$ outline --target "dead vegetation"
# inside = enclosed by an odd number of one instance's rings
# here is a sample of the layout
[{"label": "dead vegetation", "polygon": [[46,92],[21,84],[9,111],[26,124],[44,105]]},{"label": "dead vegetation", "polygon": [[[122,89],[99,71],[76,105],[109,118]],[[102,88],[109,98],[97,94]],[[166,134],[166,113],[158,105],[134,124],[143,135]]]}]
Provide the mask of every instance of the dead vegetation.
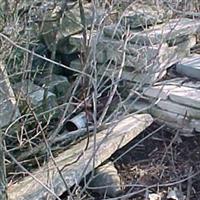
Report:
[{"label": "dead vegetation", "polygon": [[[58,1],[32,1],[26,0],[12,1],[2,0],[0,6],[0,41],[1,45],[0,88],[0,199],[18,199],[22,200],[31,199],[145,199],[153,200],[162,199],[182,200],[199,199],[199,134],[199,102],[198,87],[199,83],[198,76],[193,73],[188,76],[186,72],[177,73],[177,66],[185,58],[199,52],[200,17],[198,0],[188,1],[183,0],[131,1],[126,0],[118,1]],[[111,193],[104,184],[97,187],[89,184],[98,174],[96,168],[100,165],[104,166],[109,160],[113,162],[121,178],[121,183],[113,182],[112,175],[107,184],[113,184]],[[176,93],[182,86],[189,92],[181,95]],[[122,188],[118,194],[114,188]],[[158,93],[151,92],[159,87]],[[171,86],[176,87],[171,94]]]}]

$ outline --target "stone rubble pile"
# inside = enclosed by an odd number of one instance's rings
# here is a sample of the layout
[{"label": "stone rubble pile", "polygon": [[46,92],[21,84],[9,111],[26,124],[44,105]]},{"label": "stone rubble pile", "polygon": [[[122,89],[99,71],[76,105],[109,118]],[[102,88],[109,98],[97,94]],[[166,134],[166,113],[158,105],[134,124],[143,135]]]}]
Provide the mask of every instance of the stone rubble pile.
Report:
[{"label": "stone rubble pile", "polygon": [[[200,55],[191,55],[191,48],[195,46],[197,41],[196,38],[200,31],[200,22],[194,19],[184,18],[171,19],[171,13],[152,5],[146,5],[144,10],[144,5],[132,3],[121,18],[121,22],[117,24],[112,24],[104,27],[103,34],[94,32],[92,34],[88,33],[91,43],[90,47],[93,53],[91,56],[91,61],[95,59],[98,64],[94,65],[88,60],[89,67],[96,67],[98,75],[118,78],[118,80],[127,80],[143,85],[142,93],[147,100],[141,99],[134,104],[132,110],[136,111],[148,107],[147,111],[160,121],[164,122],[171,126],[185,130],[190,132],[194,130],[200,131],[199,124],[200,124],[199,89],[195,87],[195,83],[185,86],[184,84],[178,85],[172,81],[173,83],[168,82],[169,85],[165,85],[163,82],[159,82],[160,86],[154,86],[156,82],[161,81],[166,76],[168,68],[177,64],[176,69],[177,73],[193,78],[199,79],[200,61]],[[82,52],[81,44],[83,43],[83,37],[81,33],[70,37],[70,43],[78,48]],[[80,60],[77,59],[71,62],[71,67],[79,70],[83,69]]]},{"label": "stone rubble pile", "polygon": [[200,89],[197,85],[199,86],[200,82],[192,82],[192,81],[184,83],[186,79],[180,78],[181,79],[170,80],[166,82],[161,82],[156,84],[155,86],[143,88],[143,92],[144,96],[148,98],[148,100],[142,100],[138,101],[135,105],[135,110],[141,109],[141,106],[148,108],[148,112],[152,114],[156,118],[160,121],[166,123],[172,127],[181,128],[181,130],[185,132],[200,131]]},{"label": "stone rubble pile", "polygon": [[[200,70],[200,55],[195,54],[185,58],[176,65],[176,72],[185,76],[186,77],[177,78],[165,81],[159,82],[153,86],[144,88],[143,91],[144,97],[150,98],[148,101],[144,100],[138,101],[135,105],[135,110],[139,110],[142,106],[147,107],[150,103],[152,106],[148,110],[148,112],[161,121],[167,123],[173,127],[180,128],[186,132],[191,132],[195,131],[200,132]],[[153,105],[152,102],[156,102],[156,105]]]},{"label": "stone rubble pile", "polygon": [[[91,49],[93,53],[91,56],[91,60],[95,60],[97,63],[97,71],[99,75],[103,74],[108,76],[113,75],[117,77],[120,71],[123,71],[120,79],[138,82],[144,84],[149,83],[153,83],[162,78],[166,73],[166,69],[190,54],[190,50],[196,43],[196,36],[200,30],[200,22],[196,20],[186,18],[174,19],[170,19],[171,15],[165,11],[154,6],[145,6],[149,9],[142,9],[143,3],[142,5],[134,3],[127,10],[122,17],[121,23],[108,25],[103,28],[103,33],[88,32],[88,41],[90,37]],[[80,51],[84,51],[80,44],[83,44],[83,34],[72,35],[69,41],[71,45],[77,46]],[[82,69],[80,60],[76,60],[72,61],[71,68]],[[88,62],[89,66],[93,62]]]}]

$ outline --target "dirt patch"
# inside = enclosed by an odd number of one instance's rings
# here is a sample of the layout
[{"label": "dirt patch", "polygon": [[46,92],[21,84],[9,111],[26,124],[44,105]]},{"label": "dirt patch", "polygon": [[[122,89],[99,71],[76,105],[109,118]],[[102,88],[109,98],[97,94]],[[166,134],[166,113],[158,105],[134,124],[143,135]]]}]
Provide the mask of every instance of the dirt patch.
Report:
[{"label": "dirt patch", "polygon": [[[166,199],[169,190],[176,188],[180,196],[180,200],[185,198],[192,200],[200,199],[200,175],[199,177],[200,169],[200,138],[198,133],[195,133],[193,137],[185,137],[179,132],[166,127],[162,127],[158,124],[154,124],[147,129],[137,138],[125,147],[114,154],[112,159],[116,160],[115,164],[119,172],[124,186],[124,195],[128,197],[125,199],[144,199],[146,193],[154,193],[162,195],[162,199]],[[129,152],[122,156],[127,150]]]}]

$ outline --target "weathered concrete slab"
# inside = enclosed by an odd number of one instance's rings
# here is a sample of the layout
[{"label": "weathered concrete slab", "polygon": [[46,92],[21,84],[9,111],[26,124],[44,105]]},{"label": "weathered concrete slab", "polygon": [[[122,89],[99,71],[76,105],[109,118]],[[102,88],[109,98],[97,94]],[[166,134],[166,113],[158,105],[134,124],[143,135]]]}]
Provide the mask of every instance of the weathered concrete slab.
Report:
[{"label": "weathered concrete slab", "polygon": [[177,64],[176,69],[177,72],[184,75],[188,77],[194,78],[198,80],[200,80],[200,55],[196,54],[194,55],[189,56],[191,57],[184,58],[181,62]]},{"label": "weathered concrete slab", "polygon": [[159,98],[165,100],[169,97],[171,100],[180,104],[195,108],[200,109],[200,90],[195,88],[185,87],[187,86],[173,85],[159,85],[161,86],[156,86],[145,88],[143,92],[147,96],[155,98]]},{"label": "weathered concrete slab", "polygon": [[[192,35],[196,34],[200,32],[200,22],[197,20],[190,19],[186,18],[181,18],[179,19],[173,19],[171,20],[167,23],[159,25],[154,26],[151,28],[143,30],[144,31],[138,30],[130,31],[129,35],[133,36],[131,37],[130,38],[130,42],[140,44],[146,45],[157,44],[169,41],[174,40],[183,36]],[[110,37],[114,35],[114,37],[119,38],[127,31],[124,27],[120,26],[118,26],[118,31],[117,29],[116,33],[114,32],[116,25],[111,25],[113,26],[106,26],[104,29],[104,33],[105,35]]]},{"label": "weathered concrete slab", "polygon": [[[166,70],[165,70],[158,72],[151,72],[142,73],[133,71],[131,72],[126,70],[126,67],[124,67],[124,68],[121,75],[121,80],[125,80],[130,81],[141,83],[143,85],[148,84],[152,84],[159,80],[166,74]],[[120,66],[117,67],[112,65],[108,68],[106,68],[106,65],[99,65],[97,66],[98,70],[98,75],[110,76],[114,77],[118,77]]]},{"label": "weathered concrete slab", "polygon": [[156,119],[162,123],[166,123],[168,125],[173,128],[177,128],[186,133],[190,133],[194,131],[194,130],[200,132],[200,120],[192,119],[189,118],[185,116],[179,115],[181,114],[174,113],[164,110],[161,109],[156,106],[153,106],[149,111],[150,114]]},{"label": "weathered concrete slab", "polygon": [[124,65],[132,67],[138,70],[143,70],[152,69],[158,72],[159,70],[159,66],[161,66],[164,61],[164,59],[168,53],[169,52],[170,52],[167,44],[148,46],[142,46],[138,45],[128,44],[125,47],[123,41],[112,40],[108,39],[102,39],[98,45],[102,48],[98,48],[104,50],[105,54],[105,58],[102,61],[97,58],[97,62],[100,63],[104,63],[110,61],[112,61],[118,65],[122,64],[123,58],[123,53],[127,53],[125,55],[125,61]]},{"label": "weathered concrete slab", "polygon": [[194,130],[200,132],[200,120],[198,119],[193,119],[186,116],[184,116],[180,114],[172,112],[162,109],[155,105],[155,102],[157,101],[148,101],[150,102],[141,99],[136,101],[133,98],[132,100],[130,99],[126,104],[127,110],[129,110],[129,112],[134,112],[147,113],[151,114],[153,118],[161,123],[176,129],[178,129],[182,132],[187,133],[187,134],[193,132]]},{"label": "weathered concrete slab", "polygon": [[163,110],[164,110],[177,114],[181,114],[179,115],[185,116],[189,118],[191,118],[200,119],[200,109],[194,108],[187,106],[179,104],[178,102],[176,103],[173,102],[168,100],[160,100],[156,105]]},{"label": "weathered concrete slab", "polygon": [[[113,123],[112,127],[109,128],[101,132],[96,135],[96,144],[97,150],[95,154],[95,167],[99,166],[102,162],[109,158],[115,151],[119,149],[125,145],[139,134],[143,130],[153,122],[152,118],[149,114],[132,115],[122,120],[117,123]],[[94,138],[92,135],[89,140],[89,144],[87,150],[83,152],[84,148],[88,140],[86,139],[75,145],[66,151],[60,154],[55,160],[59,169],[62,169],[62,175],[66,182],[69,188],[70,187],[77,183],[86,175],[93,170],[93,163],[91,158],[94,157],[93,151],[94,145]],[[9,186],[8,190],[9,200],[28,200],[35,200],[35,199],[39,200],[46,199],[48,192],[42,185],[31,177],[27,177],[20,182]],[[53,190],[58,196],[67,190],[66,189],[65,185],[56,168],[53,163],[54,162],[49,162],[48,164],[42,167],[33,173],[34,178],[35,177],[44,184],[48,186],[50,184]],[[78,161],[68,166],[65,165],[77,159],[76,158],[82,154]],[[49,199],[56,199],[49,193]],[[51,177],[51,181],[49,182],[49,177]]]},{"label": "weathered concrete slab", "polygon": [[130,26],[130,28],[145,27],[149,25],[153,25],[157,23],[160,23],[167,19],[171,18],[172,13],[170,12],[168,12],[159,6],[154,5],[147,2],[143,3],[139,3],[133,2],[135,3],[130,4],[123,14],[123,17],[121,23],[123,25]]},{"label": "weathered concrete slab", "polygon": [[177,77],[175,78],[162,81],[156,83],[155,86],[166,85],[170,85],[179,87],[183,86],[191,88],[198,89],[200,88],[200,81],[194,80],[188,80],[188,78],[186,77]]},{"label": "weathered concrete slab", "polygon": [[160,25],[155,26],[151,29],[142,31],[144,32],[139,33],[133,38],[132,42],[136,42],[148,44],[153,44],[165,42],[170,40],[174,40],[179,37],[185,36],[197,33],[200,31],[200,23],[199,21],[186,18],[181,18],[179,19],[173,19],[168,22],[168,23]]},{"label": "weathered concrete slab", "polygon": [[1,62],[0,65],[0,128],[4,127],[8,125],[18,117],[20,116],[19,110],[18,107],[13,90],[9,81],[7,73],[5,68]]}]

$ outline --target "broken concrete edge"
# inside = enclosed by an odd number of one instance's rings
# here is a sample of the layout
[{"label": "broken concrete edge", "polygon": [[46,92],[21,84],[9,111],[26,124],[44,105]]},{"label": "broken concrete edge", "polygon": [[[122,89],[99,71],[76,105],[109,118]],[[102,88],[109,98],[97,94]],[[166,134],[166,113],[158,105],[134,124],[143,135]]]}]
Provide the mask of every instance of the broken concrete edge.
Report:
[{"label": "broken concrete edge", "polygon": [[[96,167],[100,165],[104,161],[110,157],[115,151],[121,148],[133,139],[142,132],[145,128],[149,126],[153,121],[152,117],[148,114],[141,114],[137,115],[130,115],[123,119],[113,126],[97,134],[96,137],[97,150],[95,154],[95,166],[93,166],[92,157],[94,156],[93,152],[94,140],[94,136],[91,136],[89,141],[90,141],[87,149],[82,156],[77,162],[65,167],[69,163],[76,159],[79,155],[83,153],[82,149],[83,149],[86,143],[86,139],[77,144],[73,146],[69,149],[59,155],[55,160],[59,169],[63,169],[62,172],[63,177],[66,181],[68,188],[79,182],[86,175]],[[20,200],[33,200],[37,199],[40,200],[44,199],[47,195],[52,196],[39,182],[35,180],[31,177],[26,177],[21,182],[12,185],[8,188],[9,200],[13,200],[17,199]],[[56,168],[53,163],[54,162],[50,162],[33,173],[33,176],[46,185],[48,181],[48,177],[52,177],[51,186],[53,190],[58,196],[67,190],[66,189],[65,185]]]},{"label": "broken concrete edge", "polygon": [[[130,33],[135,36],[129,41],[132,43],[134,43],[146,45],[157,44],[170,41],[170,43],[177,38],[183,37],[196,34],[200,32],[200,23],[196,20],[194,20],[186,18],[182,18],[180,19],[172,19],[167,23],[162,24],[153,26],[150,28],[142,31],[138,29],[134,29],[130,31]],[[104,27],[104,34],[108,37],[113,37],[119,39],[123,36],[122,35],[126,32],[126,28],[122,26],[118,26],[117,28],[114,28],[118,25],[113,25]]]},{"label": "broken concrete edge", "polygon": [[200,109],[200,96],[199,89],[194,87],[184,86],[180,85],[180,82],[176,84],[175,82],[170,85],[169,82],[167,83],[166,84],[161,82],[159,85],[154,86],[150,87],[150,86],[143,89],[143,91],[144,95],[151,98],[155,98],[165,100],[169,99],[171,101],[178,104],[185,106],[190,107],[193,109]]},{"label": "broken concrete edge", "polygon": [[[138,101],[131,105],[127,105],[128,109],[131,112],[138,112],[147,113],[151,114],[154,119],[155,120],[163,124],[170,125],[170,127],[178,129],[182,131],[183,128],[185,133],[186,131],[190,132],[193,132],[194,130],[198,132],[200,132],[200,118],[198,119],[193,118],[186,115],[187,114],[184,115],[176,112],[175,113],[173,109],[169,110],[167,110],[165,106],[162,108],[154,104],[155,100],[153,101],[142,100],[138,100]],[[194,110],[197,112],[199,111]]]},{"label": "broken concrete edge", "polygon": [[194,54],[188,57],[183,59],[181,62],[176,65],[176,71],[181,74],[186,76],[189,77],[199,80],[200,80],[200,55],[198,54]]},{"label": "broken concrete edge", "polygon": [[169,100],[161,100],[157,102],[156,105],[163,110],[169,111],[169,112],[184,116],[185,116],[192,119],[200,119],[200,109],[196,109],[189,106],[179,104],[178,102],[173,102]]}]

